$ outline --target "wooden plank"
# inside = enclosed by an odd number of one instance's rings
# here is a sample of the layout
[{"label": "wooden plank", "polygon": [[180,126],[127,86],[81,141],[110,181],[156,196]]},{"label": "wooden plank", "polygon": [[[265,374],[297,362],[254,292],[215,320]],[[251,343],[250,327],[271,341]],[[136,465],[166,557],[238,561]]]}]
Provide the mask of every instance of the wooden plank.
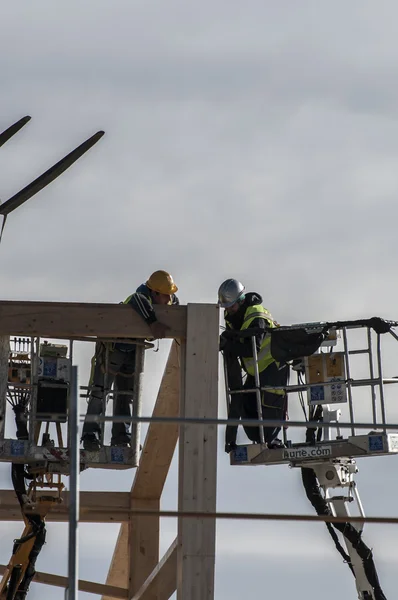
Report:
[{"label": "wooden plank", "polygon": [[[181,398],[181,416],[190,417],[217,418],[218,410],[218,345],[219,311],[214,305],[188,305],[185,375],[183,382],[184,393]],[[180,429],[179,458],[179,511],[192,511],[215,512],[216,508],[217,436],[217,425],[184,424]],[[178,551],[177,600],[214,600],[215,544],[215,519],[180,518],[178,520]]]},{"label": "wooden plank", "polygon": [[[84,491],[80,493],[80,514],[79,518],[80,522],[102,522],[107,523],[128,522],[130,518],[130,492],[96,492]],[[21,516],[20,506],[13,490],[0,490],[0,521],[21,521]],[[54,503],[53,507],[46,517],[46,520],[50,522],[67,522],[69,519],[69,492],[63,492],[61,496],[62,503]],[[47,491],[46,494],[56,496]]]},{"label": "wooden plank", "polygon": [[[118,304],[101,304],[50,302],[0,301],[0,335],[18,335],[66,338],[76,336],[121,337],[119,338],[131,337],[150,338],[151,334],[150,329],[143,320],[130,306]],[[171,338],[186,337],[186,306],[167,306],[155,305],[154,309],[158,319],[170,327],[166,337]]]},{"label": "wooden plank", "polygon": [[[178,438],[178,424],[158,423],[150,423],[140,458],[140,463],[136,471],[131,493],[133,498],[160,498],[174,453]],[[159,390],[152,417],[179,417],[180,375],[180,346],[174,341],[171,347]]]},{"label": "wooden plank", "polygon": [[0,441],[4,441],[5,419],[6,403],[7,403],[6,399],[8,376],[8,364],[10,345],[9,340],[9,336],[3,334],[0,338]]},{"label": "wooden plank", "polygon": [[[130,566],[129,597],[132,597],[141,587],[159,562],[160,520],[159,516],[136,516],[132,515],[129,525],[130,555]],[[136,499],[132,498],[132,508],[144,510],[160,510],[160,499]],[[157,600],[157,596],[148,591],[147,600]]]},{"label": "wooden plank", "polygon": [[[115,547],[110,567],[106,581],[106,585],[114,586],[116,584],[125,586],[128,592],[129,580],[129,564],[128,560],[129,552],[129,527],[124,525],[120,527],[118,538]],[[101,600],[116,600],[117,597],[111,594],[105,595],[102,596]]]},{"label": "wooden plank", "polygon": [[172,544],[161,560],[146,580],[140,589],[130,600],[152,600],[153,597],[156,600],[168,600],[175,591],[177,583],[177,538]]},{"label": "wooden plank", "polygon": [[[79,591],[100,595],[105,593],[112,594],[112,598],[119,599],[128,599],[128,589],[117,586],[111,586],[79,579],[78,586]],[[33,581],[40,583],[57,587],[66,588],[68,587],[68,579],[67,577],[51,574],[40,572],[36,572]],[[4,573],[7,568],[7,565],[0,565],[0,576]]]}]

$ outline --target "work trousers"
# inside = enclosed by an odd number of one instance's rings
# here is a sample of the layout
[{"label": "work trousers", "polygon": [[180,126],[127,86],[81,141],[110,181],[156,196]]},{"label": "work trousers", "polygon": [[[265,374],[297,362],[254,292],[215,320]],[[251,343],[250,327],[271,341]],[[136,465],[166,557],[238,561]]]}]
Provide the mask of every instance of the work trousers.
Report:
[{"label": "work trousers", "polygon": [[[259,419],[256,392],[231,394],[231,401],[228,415],[230,419]],[[286,420],[287,412],[287,395],[274,393],[269,391],[261,391],[261,407],[262,413],[261,417],[265,420]],[[270,386],[287,386],[289,367],[285,364],[280,370],[276,363],[272,363],[269,367],[259,374],[261,387]],[[229,387],[236,390],[242,389],[240,364],[236,358],[227,359],[227,368]],[[265,443],[271,444],[281,430],[281,427],[263,427]],[[250,441],[260,443],[260,427],[243,426],[245,432]],[[226,444],[236,442],[237,426],[226,426]],[[255,388],[255,377],[248,375],[243,386],[246,390]]]},{"label": "work trousers", "polygon": [[[102,415],[105,407],[104,396],[105,382],[108,389],[113,386],[113,416],[122,416],[131,417],[131,405],[133,397],[135,361],[135,346],[132,346],[132,350],[126,352],[118,349],[111,349],[108,354],[108,362],[106,366],[106,348],[104,344],[97,343],[94,368],[90,383],[90,393],[86,415]],[[130,422],[121,422],[112,424],[112,441],[125,438],[129,434]],[[83,428],[83,435],[93,433],[100,433],[100,423],[85,422]]]}]

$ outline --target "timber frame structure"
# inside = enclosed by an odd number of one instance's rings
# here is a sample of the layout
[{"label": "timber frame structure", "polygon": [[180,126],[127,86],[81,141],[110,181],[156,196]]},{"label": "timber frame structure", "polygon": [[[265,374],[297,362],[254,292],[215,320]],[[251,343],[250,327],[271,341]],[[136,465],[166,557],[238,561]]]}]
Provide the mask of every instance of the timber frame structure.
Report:
[{"label": "timber frame structure", "polygon": [[[178,511],[212,513],[216,512],[217,424],[180,424],[151,422],[149,426],[130,492],[85,491],[80,493],[80,523],[122,523],[105,584],[79,580],[79,590],[101,595],[103,600],[122,598],[130,600],[166,600],[177,590],[177,600],[213,600],[215,563],[215,518],[179,517],[177,537],[163,557],[159,556],[160,519],[159,515],[161,496],[176,446],[179,439]],[[167,337],[173,340],[153,412],[154,417],[187,417],[216,419],[218,412],[218,358],[219,308],[211,304],[189,304],[175,307],[156,306],[155,311],[159,320],[170,327]],[[0,305],[0,398],[6,395],[9,335],[36,336],[65,339],[90,337],[94,343],[97,338],[150,338],[150,329],[131,308],[123,305],[3,301]],[[13,490],[1,490],[0,495],[0,521],[21,520],[20,508]],[[62,494],[64,502],[48,513],[47,521],[68,521],[68,492]],[[66,588],[68,584],[66,577],[37,572],[34,581]],[[155,511],[153,515],[137,515],[136,510]],[[0,564],[0,572],[7,568]],[[0,427],[5,428],[3,418]]]}]

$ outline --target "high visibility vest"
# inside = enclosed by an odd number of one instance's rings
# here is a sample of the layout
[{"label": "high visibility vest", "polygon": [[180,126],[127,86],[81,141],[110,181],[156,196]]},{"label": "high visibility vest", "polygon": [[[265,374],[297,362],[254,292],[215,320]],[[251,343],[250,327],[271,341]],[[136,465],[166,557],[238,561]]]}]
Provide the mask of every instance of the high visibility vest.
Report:
[{"label": "high visibility vest", "polygon": [[[242,325],[241,330],[249,329],[254,319],[261,318],[267,321],[268,327],[273,328],[277,326],[270,312],[261,305],[249,306],[246,311]],[[257,362],[259,374],[269,367],[274,361],[278,366],[278,364],[271,355],[271,334],[266,332],[257,355]],[[242,357],[242,365],[248,374],[249,375],[254,376],[255,365],[253,357],[245,358]],[[268,390],[268,392],[278,395],[284,395],[284,390]]]},{"label": "high visibility vest", "polygon": [[[123,304],[128,304],[134,294],[134,293],[132,294],[125,299],[122,303]],[[152,298],[148,296],[147,298],[151,305],[153,304],[152,299]]]},{"label": "high visibility vest", "polygon": [[[134,294],[134,293],[129,296],[122,302],[119,303],[122,304],[127,305]],[[116,346],[116,344],[114,343],[110,343],[109,346],[110,351],[111,351],[115,350]],[[133,350],[133,347],[130,345],[125,345],[127,344],[124,345],[128,347],[126,348]],[[148,300],[152,306],[152,299],[149,297],[148,296]],[[121,346],[123,346],[123,342],[119,342],[118,344],[119,348]]]},{"label": "high visibility vest", "polygon": [[[121,304],[128,304],[130,301],[132,297],[136,292],[134,292],[134,293],[128,296]],[[144,294],[147,299],[152,306],[153,304],[153,302],[151,296],[146,296],[148,295]]]},{"label": "high visibility vest", "polygon": [[[251,325],[254,319],[261,318],[267,321],[268,326],[272,328],[275,327],[275,323],[270,312],[261,305],[255,305],[247,308],[241,328],[242,331],[250,328]],[[266,333],[261,344],[257,357],[257,362],[259,373],[265,370],[274,360],[270,352],[271,344],[271,335]],[[255,369],[254,368],[254,357],[246,358],[242,358],[242,363],[244,368],[248,374],[254,376]]]},{"label": "high visibility vest", "polygon": [[[270,312],[261,305],[249,306],[245,313],[244,319],[240,330],[242,331],[249,328],[254,319],[261,318],[267,321],[269,327],[273,328],[277,326]],[[271,344],[271,333],[266,333],[261,344],[260,349],[257,354],[257,361],[259,373],[263,371],[271,364],[275,362],[270,352]],[[242,366],[249,375],[254,376],[254,358],[252,357],[247,358],[241,357]],[[279,395],[285,394],[283,390],[267,390],[271,393]],[[227,327],[231,328],[230,324],[226,320]]]}]

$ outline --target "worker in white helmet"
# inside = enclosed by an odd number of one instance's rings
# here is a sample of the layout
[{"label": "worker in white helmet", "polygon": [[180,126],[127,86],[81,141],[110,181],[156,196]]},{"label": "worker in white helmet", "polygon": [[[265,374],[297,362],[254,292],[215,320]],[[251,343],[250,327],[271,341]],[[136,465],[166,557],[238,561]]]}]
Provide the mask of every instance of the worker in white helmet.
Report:
[{"label": "worker in white helmet", "polygon": [[[260,329],[264,332],[256,333],[257,361],[261,387],[269,386],[282,387],[287,385],[289,367],[285,364],[278,364],[271,354],[271,336],[267,334],[267,329],[278,326],[269,311],[263,307],[261,294],[253,292],[247,293],[243,284],[235,279],[227,279],[221,285],[218,292],[218,305],[225,309],[224,315],[226,327],[226,332],[220,337],[220,348],[229,367],[228,371],[234,379],[234,386],[237,390],[242,384],[242,371],[247,374],[243,388],[248,389],[255,389],[255,365],[252,350],[252,342],[250,338],[229,337],[228,331],[243,331],[250,328]],[[261,394],[262,404],[262,419],[285,420],[287,409],[287,396],[284,390],[263,390]],[[258,419],[256,393],[231,394],[230,418]],[[278,436],[281,427],[264,427],[264,439],[270,449],[279,447],[283,445]],[[236,444],[237,427],[227,425],[225,449],[228,453],[235,448]],[[254,442],[260,442],[260,432],[258,427],[244,427],[247,436]],[[237,367],[240,371],[237,377]]]}]

